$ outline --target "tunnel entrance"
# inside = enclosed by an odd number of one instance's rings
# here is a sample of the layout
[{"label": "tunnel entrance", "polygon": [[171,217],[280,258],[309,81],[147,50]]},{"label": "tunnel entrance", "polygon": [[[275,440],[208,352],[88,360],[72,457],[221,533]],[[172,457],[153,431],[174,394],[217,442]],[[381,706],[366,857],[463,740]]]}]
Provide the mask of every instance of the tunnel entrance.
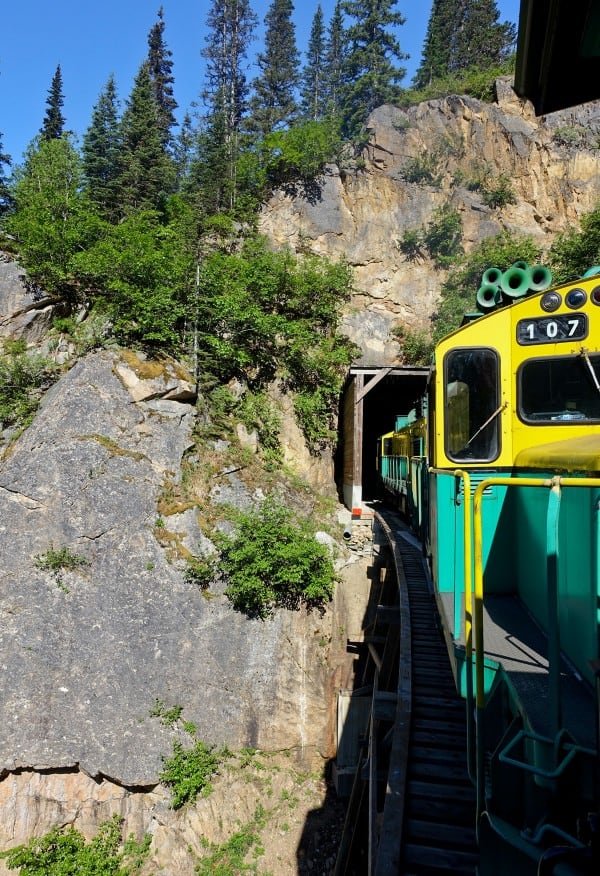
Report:
[{"label": "tunnel entrance", "polygon": [[344,504],[351,510],[362,509],[362,502],[377,498],[376,466],[376,444],[378,436],[394,429],[396,415],[407,413],[415,406],[415,402],[424,394],[430,369],[426,367],[412,366],[384,366],[376,367],[355,366],[350,369],[344,386],[340,417],[340,443],[336,479]]}]

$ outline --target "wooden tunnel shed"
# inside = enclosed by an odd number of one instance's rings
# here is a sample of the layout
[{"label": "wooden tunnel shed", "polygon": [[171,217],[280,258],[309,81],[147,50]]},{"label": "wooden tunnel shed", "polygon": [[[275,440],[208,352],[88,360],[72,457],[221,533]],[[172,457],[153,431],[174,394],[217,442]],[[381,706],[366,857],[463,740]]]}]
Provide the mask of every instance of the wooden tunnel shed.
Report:
[{"label": "wooden tunnel shed", "polygon": [[340,470],[338,474],[344,503],[349,510],[362,511],[363,500],[375,497],[375,479],[376,439],[380,435],[393,430],[396,416],[407,413],[415,406],[415,402],[424,394],[430,369],[426,367],[412,366],[375,366],[371,367],[356,365],[349,370],[344,389],[340,425],[341,439]]}]

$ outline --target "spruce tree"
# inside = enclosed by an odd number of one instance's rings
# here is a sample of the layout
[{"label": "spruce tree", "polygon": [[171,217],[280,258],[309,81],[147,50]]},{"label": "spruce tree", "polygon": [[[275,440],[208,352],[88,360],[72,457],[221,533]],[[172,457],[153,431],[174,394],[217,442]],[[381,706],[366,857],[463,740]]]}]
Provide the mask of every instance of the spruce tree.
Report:
[{"label": "spruce tree", "polygon": [[62,136],[65,122],[62,112],[62,108],[64,103],[63,90],[62,73],[60,64],[59,63],[53,76],[46,103],[46,112],[40,132],[42,139],[47,140],[60,138]]},{"label": "spruce tree", "polygon": [[495,0],[463,0],[460,4],[463,14],[460,26],[456,29],[453,44],[453,55],[450,67],[452,73],[472,68],[485,69],[502,64],[509,56],[513,49],[516,37],[516,26],[509,22],[499,23],[499,11]]},{"label": "spruce tree", "polygon": [[506,61],[513,49],[516,36],[515,26],[509,22],[499,23],[499,13],[495,0],[434,0],[430,17],[420,65],[413,81],[416,88],[424,88],[434,80],[473,68],[484,69],[500,65]]},{"label": "spruce tree", "polygon": [[297,117],[296,89],[299,83],[299,56],[296,43],[294,24],[292,20],[293,5],[291,0],[273,0],[265,17],[265,51],[258,55],[257,63],[260,73],[253,82],[254,93],[251,102],[251,127],[263,136],[277,129],[288,127]]},{"label": "spruce tree", "polygon": [[162,142],[165,148],[172,142],[171,130],[177,123],[174,113],[178,105],[175,99],[173,90],[174,78],[172,74],[172,52],[167,48],[164,38],[165,23],[163,7],[161,6],[158,12],[158,20],[151,29],[148,38],[148,62],[154,95],[158,109],[158,123]]},{"label": "spruce tree", "polygon": [[189,176],[195,141],[195,134],[192,123],[190,113],[186,112],[174,143],[173,152],[173,156],[176,178],[176,188],[179,192],[184,187]]},{"label": "spruce tree", "polygon": [[232,208],[235,203],[237,192],[237,168],[240,152],[240,129],[242,119],[247,107],[248,87],[244,70],[248,45],[252,39],[257,20],[247,0],[213,0],[207,19],[208,32],[205,47],[202,53],[206,60],[206,87],[203,94],[207,107],[207,114],[200,144],[200,152],[194,173],[199,184],[203,178],[213,193],[209,200],[215,209]]},{"label": "spruce tree", "polygon": [[400,61],[408,57],[401,51],[400,44],[390,29],[403,24],[405,19],[396,9],[396,0],[343,0],[342,9],[355,22],[348,29],[349,50],[346,64],[347,78],[343,85],[342,108],[344,132],[351,136],[357,134],[371,112],[377,107],[398,97],[400,89],[398,84],[405,74],[405,69],[393,65],[393,59]]},{"label": "spruce tree", "polygon": [[137,75],[121,121],[120,132],[122,143],[118,184],[120,201],[125,211],[129,212],[133,209],[158,209],[165,195],[171,193],[174,187],[174,168],[171,160],[164,150],[163,129],[159,121],[160,110],[156,102],[148,61],[144,61]]},{"label": "spruce tree", "polygon": [[119,190],[118,186],[121,143],[119,120],[119,107],[114,76],[111,74],[93,110],[91,123],[83,138],[82,149],[83,165],[87,191],[92,202],[96,204],[103,215],[113,222],[119,217]]},{"label": "spruce tree", "polygon": [[342,91],[346,64],[347,46],[347,37],[344,24],[341,0],[337,0],[328,29],[325,51],[324,80],[324,98],[328,115],[338,117],[340,112]]},{"label": "spruce tree", "polygon": [[456,30],[463,13],[464,0],[433,0],[432,7],[423,48],[421,62],[413,80],[414,86],[419,89],[428,86],[433,80],[447,76],[451,68],[452,48]]},{"label": "spruce tree", "polygon": [[4,165],[9,167],[11,163],[11,159],[9,155],[3,152],[2,139],[2,134],[0,131],[0,218],[9,210],[12,204],[12,201],[7,179],[5,173]]},{"label": "spruce tree", "polygon": [[315,121],[323,117],[325,109],[325,48],[326,48],[323,13],[320,3],[313,18],[306,55],[307,61],[302,74],[301,97],[301,109],[305,118]]}]

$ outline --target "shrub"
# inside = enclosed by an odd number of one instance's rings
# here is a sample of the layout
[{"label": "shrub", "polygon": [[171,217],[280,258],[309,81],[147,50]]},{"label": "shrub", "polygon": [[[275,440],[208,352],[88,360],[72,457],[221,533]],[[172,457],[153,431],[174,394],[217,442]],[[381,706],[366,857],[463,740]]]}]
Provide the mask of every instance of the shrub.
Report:
[{"label": "shrub", "polygon": [[221,763],[225,757],[229,756],[229,751],[225,748],[215,752],[214,746],[209,746],[198,739],[191,749],[184,749],[181,743],[176,740],[173,744],[173,754],[169,757],[163,757],[163,764],[164,768],[159,777],[161,782],[169,787],[172,792],[172,807],[176,809],[180,808],[186,803],[195,800],[198,795],[206,796],[213,790],[209,780],[216,774]]},{"label": "shrub", "polygon": [[485,204],[493,209],[502,207],[508,204],[513,204],[517,202],[510,178],[506,175],[502,173],[498,178],[495,184],[484,184],[482,187],[482,198]]},{"label": "shrub", "polygon": [[266,618],[278,607],[297,608],[302,602],[310,607],[321,605],[332,598],[335,578],[332,559],[327,548],[316,540],[308,522],[295,520],[283,505],[267,498],[259,510],[239,513],[235,522],[235,531],[233,535],[216,534],[221,553],[220,566],[228,581],[226,592],[234,607],[252,617]]},{"label": "shrub", "polygon": [[38,355],[27,355],[24,342],[13,342],[7,341],[4,345],[4,354],[0,359],[0,420],[4,426],[12,425],[25,426],[31,421],[40,402],[43,392],[53,383],[58,371],[53,363]]},{"label": "shrub", "polygon": [[519,235],[506,231],[484,241],[467,256],[462,256],[457,262],[442,285],[440,302],[432,320],[433,326],[433,338],[435,342],[458,327],[465,313],[474,310],[476,293],[481,283],[482,274],[487,268],[494,266],[504,271],[516,261],[521,259],[533,265],[538,261],[540,253],[538,248],[530,237]]},{"label": "shrub", "polygon": [[401,346],[401,355],[403,364],[420,365],[429,365],[430,363],[434,348],[434,344],[432,338],[426,331],[418,329],[414,330],[403,326],[399,326],[393,332]]},{"label": "shrub", "polygon": [[422,234],[423,234],[422,229],[407,229],[398,241],[398,246],[401,252],[406,256],[409,261],[414,261],[420,253],[423,245]]},{"label": "shrub", "polygon": [[187,583],[197,586],[200,590],[207,590],[210,585],[214,580],[218,572],[218,565],[216,557],[204,555],[192,556],[188,558],[183,572],[183,576]]},{"label": "shrub", "polygon": [[73,552],[69,546],[65,545],[57,549],[51,544],[47,551],[43,554],[34,556],[34,564],[38,569],[52,572],[56,574],[63,570],[74,570],[90,564],[87,559]]},{"label": "shrub", "polygon": [[8,869],[20,869],[21,876],[113,876],[128,876],[139,869],[147,856],[151,841],[150,834],[138,845],[131,836],[123,842],[122,833],[122,820],[115,814],[112,819],[102,823],[96,836],[88,844],[80,832],[71,827],[64,831],[57,827],[42,837],[34,837],[25,845],[0,853],[0,858],[6,859]]},{"label": "shrub", "polygon": [[447,267],[451,261],[461,250],[462,225],[459,213],[448,205],[444,205],[435,211],[430,224],[423,233],[423,243],[438,266]]},{"label": "shrub", "polygon": [[440,186],[442,175],[440,169],[440,163],[439,158],[435,153],[422,156],[416,156],[406,162],[400,173],[401,177],[408,183],[429,185],[436,186]]}]

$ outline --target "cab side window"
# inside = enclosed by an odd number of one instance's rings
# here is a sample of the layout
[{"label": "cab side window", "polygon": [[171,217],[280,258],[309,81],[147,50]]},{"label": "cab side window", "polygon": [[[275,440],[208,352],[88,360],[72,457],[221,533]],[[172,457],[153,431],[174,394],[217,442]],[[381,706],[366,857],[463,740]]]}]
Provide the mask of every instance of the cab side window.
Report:
[{"label": "cab side window", "polygon": [[484,348],[451,350],[444,359],[445,417],[445,450],[448,457],[459,462],[467,460],[485,462],[495,460],[500,453],[499,382],[499,359],[495,350]]}]

